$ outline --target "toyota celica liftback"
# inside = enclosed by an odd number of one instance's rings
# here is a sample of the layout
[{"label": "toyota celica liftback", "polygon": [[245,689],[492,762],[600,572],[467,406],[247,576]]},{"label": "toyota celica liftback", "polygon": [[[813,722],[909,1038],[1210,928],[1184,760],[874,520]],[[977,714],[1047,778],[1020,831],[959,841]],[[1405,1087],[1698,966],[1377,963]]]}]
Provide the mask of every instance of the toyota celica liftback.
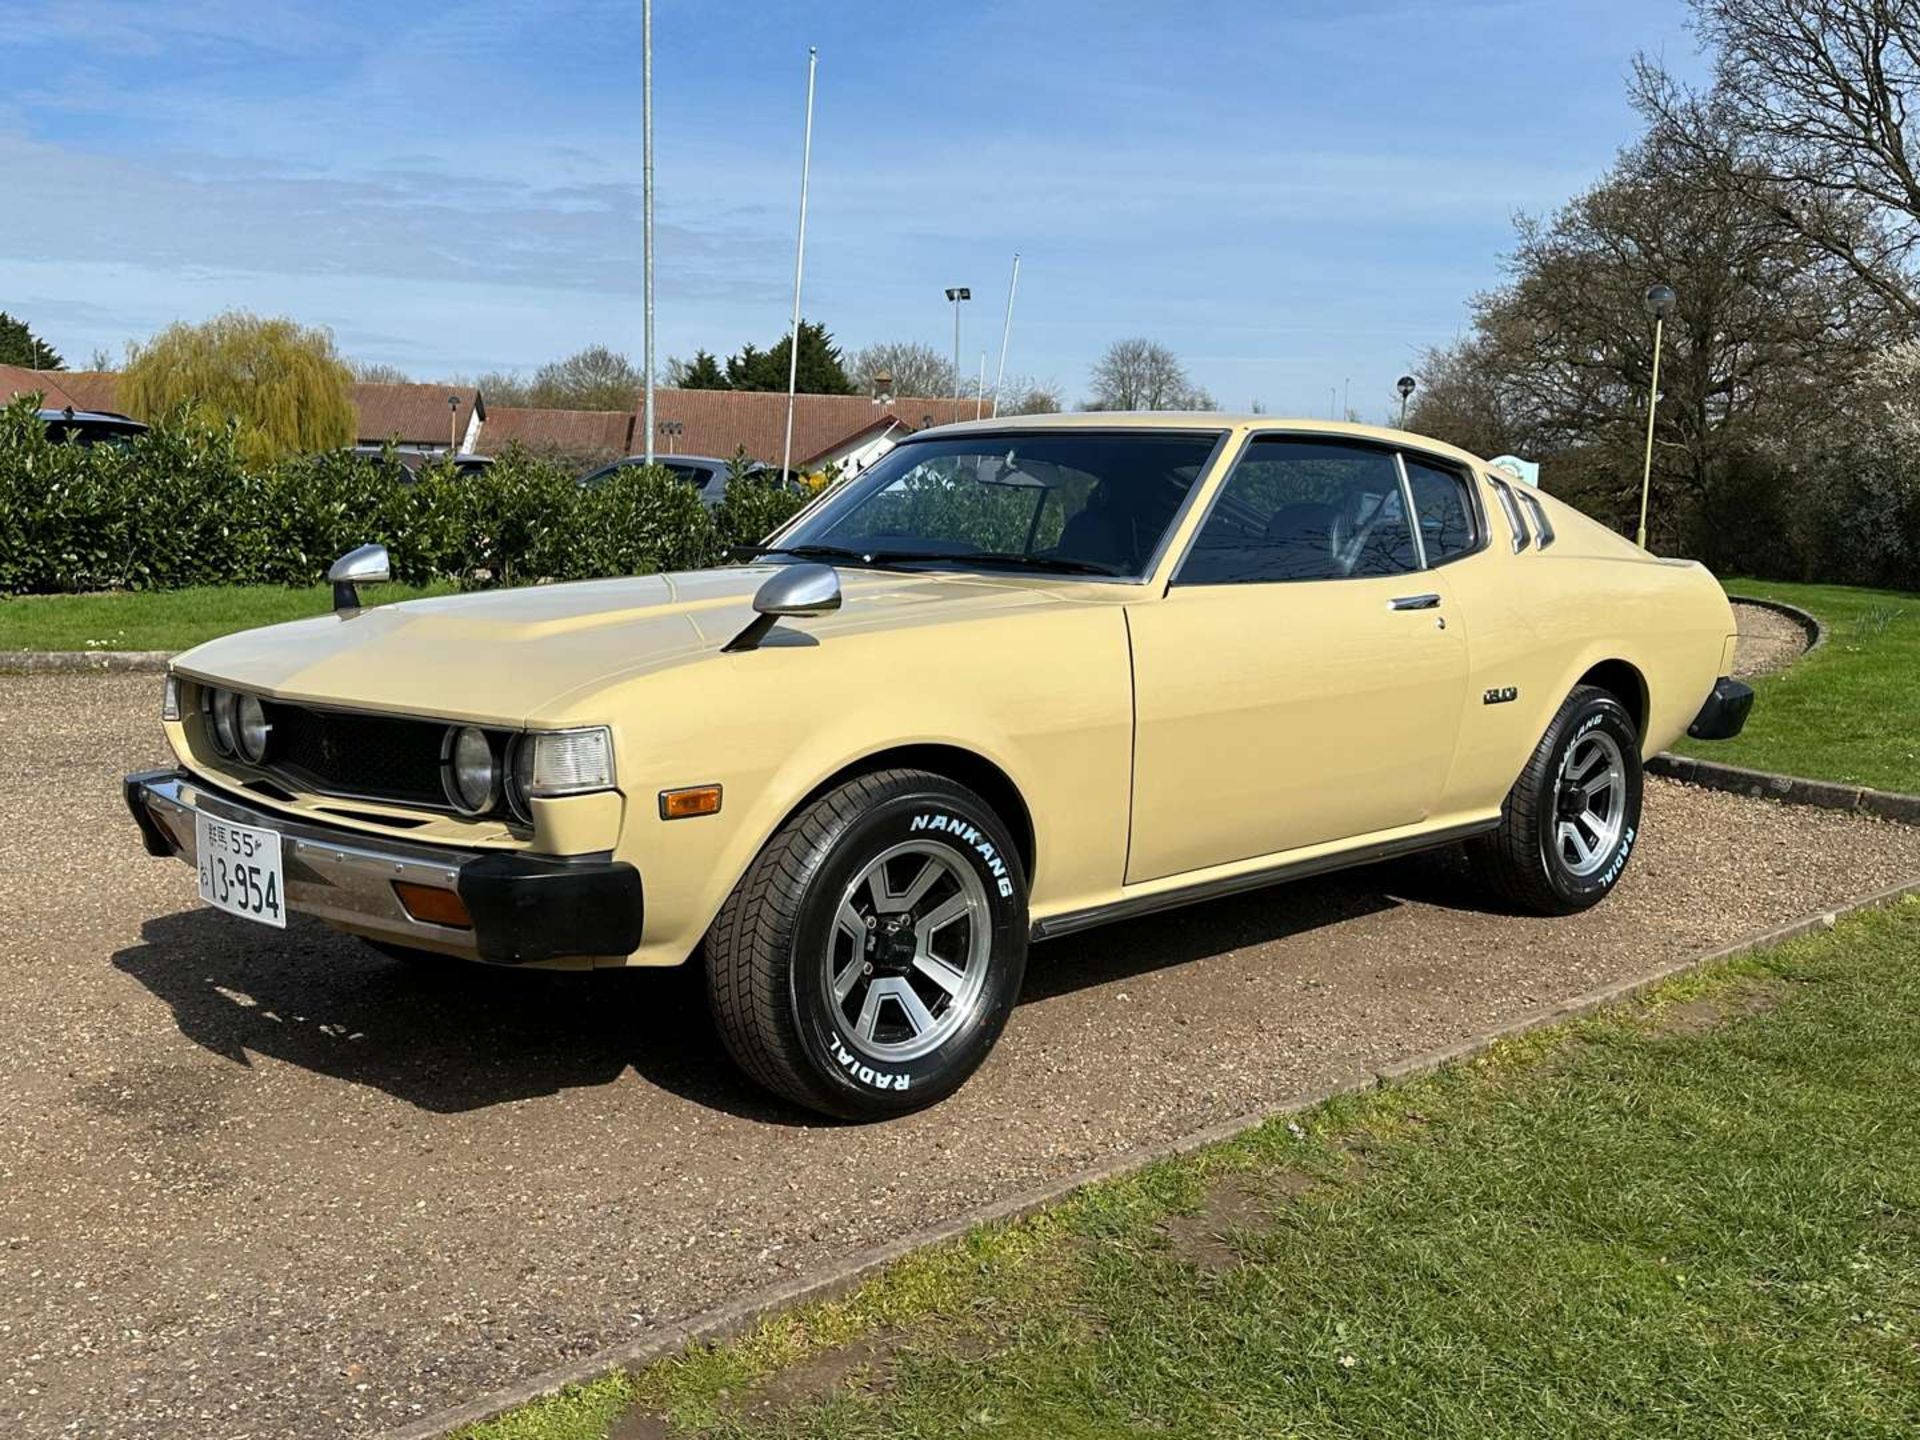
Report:
[{"label": "toyota celica liftback", "polygon": [[847,1118],[896,1115],[947,1096],[984,1060],[1016,1004],[1030,941],[1343,866],[1463,842],[1480,876],[1511,906],[1558,915],[1594,905],[1618,883],[1640,837],[1643,758],[1679,737],[1735,734],[1752,700],[1729,673],[1736,629],[1723,591],[1699,564],[1658,558],[1464,452],[1398,431],[1251,417],[1099,414],[965,424],[924,431],[816,502],[734,568],[457,595],[362,610],[356,586],[386,578],[385,552],[366,546],[335,566],[335,614],[221,638],[179,656],[166,683],[163,721],[179,765],[127,778],[126,796],[151,852],[186,859],[211,905],[273,928],[302,912],[404,959],[427,953],[516,966],[702,965],[719,1032],[747,1074],[797,1103]]}]

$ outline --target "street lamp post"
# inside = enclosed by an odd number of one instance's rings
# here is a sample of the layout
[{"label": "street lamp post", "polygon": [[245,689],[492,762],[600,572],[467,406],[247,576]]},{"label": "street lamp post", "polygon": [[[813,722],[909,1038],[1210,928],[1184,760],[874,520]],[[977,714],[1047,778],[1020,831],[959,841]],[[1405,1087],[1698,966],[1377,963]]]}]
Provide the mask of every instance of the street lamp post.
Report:
[{"label": "street lamp post", "polygon": [[1404,429],[1406,425],[1408,404],[1417,386],[1416,378],[1410,375],[1403,375],[1396,383],[1396,388],[1400,397],[1400,428]]},{"label": "street lamp post", "polygon": [[651,468],[655,459],[655,303],[654,280],[654,141],[652,51],[652,0],[643,0],[642,11],[643,247],[643,362],[644,367],[643,430],[645,437],[645,464]]},{"label": "street lamp post", "polygon": [[457,415],[459,400],[457,394],[449,394],[447,402],[449,410],[450,440],[448,453],[450,457],[458,452],[458,434]]},{"label": "street lamp post", "polygon": [[1674,309],[1677,298],[1673,289],[1662,282],[1648,287],[1644,297],[1644,307],[1655,322],[1654,347],[1650,386],[1641,503],[1636,543],[1646,549],[1651,467],[1659,386],[1660,363],[1665,319]]},{"label": "street lamp post", "polygon": [[962,391],[962,384],[960,368],[961,342],[961,303],[971,299],[970,287],[950,287],[945,290],[945,296],[954,306],[954,331],[953,372],[955,379],[954,397],[956,406],[956,419]]}]

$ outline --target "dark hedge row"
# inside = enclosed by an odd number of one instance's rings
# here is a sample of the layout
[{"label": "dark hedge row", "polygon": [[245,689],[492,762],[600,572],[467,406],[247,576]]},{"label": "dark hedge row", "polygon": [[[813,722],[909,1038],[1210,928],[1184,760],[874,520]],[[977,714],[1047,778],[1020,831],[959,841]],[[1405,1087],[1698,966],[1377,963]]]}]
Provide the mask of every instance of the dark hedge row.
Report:
[{"label": "dark hedge row", "polygon": [[461,478],[443,466],[427,466],[414,484],[398,480],[391,466],[345,454],[303,457],[263,469],[241,461],[232,431],[175,419],[127,447],[51,444],[28,397],[0,410],[0,593],[51,593],[218,584],[312,584],[339,554],[370,540],[389,546],[397,579],[412,583],[448,578],[466,584],[581,578],[703,567],[721,558],[729,544],[757,542],[798,506],[797,498],[739,474],[730,479],[725,502],[711,512],[688,486],[662,473],[628,469],[597,489],[584,490],[560,467],[511,449],[482,474]]}]

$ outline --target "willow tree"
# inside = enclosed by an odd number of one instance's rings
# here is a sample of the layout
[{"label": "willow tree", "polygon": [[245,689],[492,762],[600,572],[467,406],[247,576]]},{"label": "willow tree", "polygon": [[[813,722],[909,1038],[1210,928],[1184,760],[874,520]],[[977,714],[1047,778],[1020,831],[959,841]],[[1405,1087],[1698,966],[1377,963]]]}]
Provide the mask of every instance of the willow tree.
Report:
[{"label": "willow tree", "polygon": [[117,395],[131,414],[151,422],[184,406],[206,421],[237,421],[243,454],[257,462],[351,445],[356,427],[349,367],[336,351],[330,331],[235,310],[194,326],[179,321],[143,344],[133,346]]}]

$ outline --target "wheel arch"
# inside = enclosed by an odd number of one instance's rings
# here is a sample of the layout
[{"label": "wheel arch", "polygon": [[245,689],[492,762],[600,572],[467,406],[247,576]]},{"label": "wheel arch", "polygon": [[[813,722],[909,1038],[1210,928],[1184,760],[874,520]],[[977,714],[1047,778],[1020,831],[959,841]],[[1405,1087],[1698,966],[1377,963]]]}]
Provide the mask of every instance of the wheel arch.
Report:
[{"label": "wheel arch", "polygon": [[1650,714],[1650,694],[1644,674],[1631,662],[1618,658],[1610,658],[1591,665],[1575,682],[1575,686],[1593,686],[1611,693],[1629,713],[1644,745]]},{"label": "wheel arch", "polygon": [[1011,832],[1030,888],[1032,884],[1038,852],[1032,814],[1017,784],[999,765],[975,751],[952,744],[925,742],[895,746],[862,756],[829,775],[796,801],[774,828],[776,832],[794,816],[828,792],[860,776],[882,770],[904,768],[929,771],[966,786],[992,807]]}]

